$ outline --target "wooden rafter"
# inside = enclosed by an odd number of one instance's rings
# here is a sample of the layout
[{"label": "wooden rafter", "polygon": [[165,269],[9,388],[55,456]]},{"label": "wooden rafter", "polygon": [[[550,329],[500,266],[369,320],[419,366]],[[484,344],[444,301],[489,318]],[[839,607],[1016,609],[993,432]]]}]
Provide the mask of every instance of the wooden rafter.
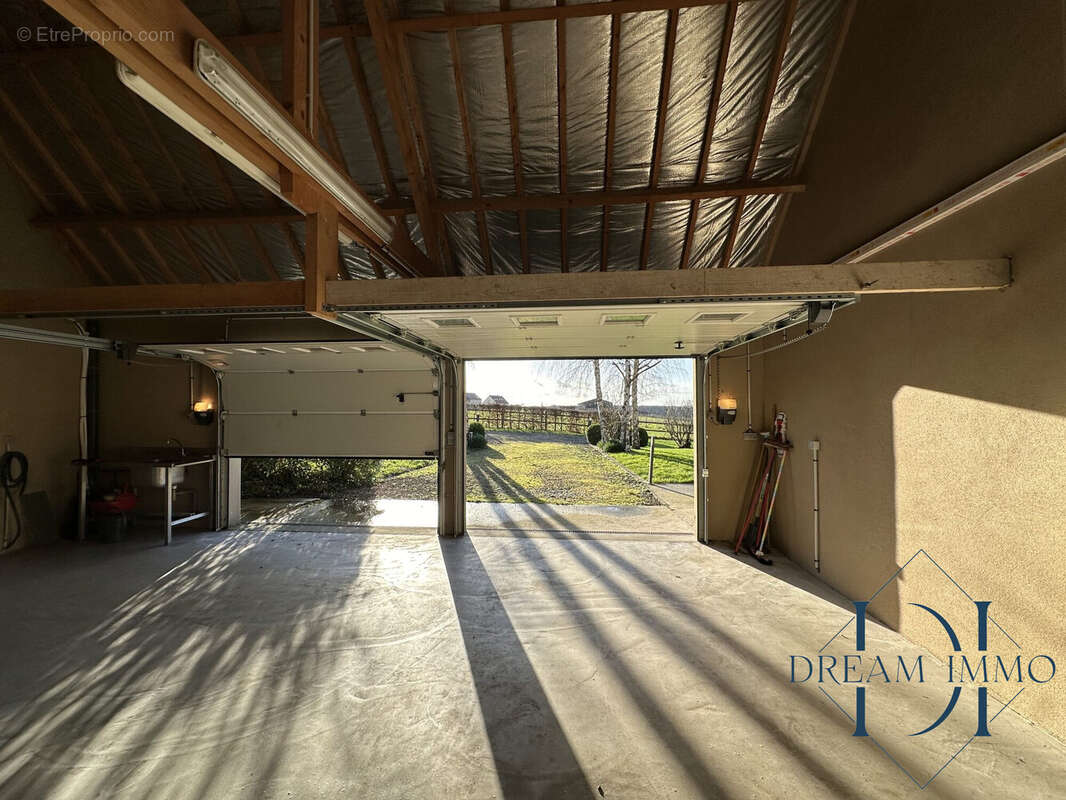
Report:
[{"label": "wooden rafter", "polygon": [[[423,166],[430,204],[430,208],[439,196],[428,131],[418,90],[417,78],[409,46],[405,37],[401,35],[396,37],[400,81],[407,100],[416,145],[420,160]],[[438,232],[441,259],[453,274],[459,274],[458,265],[451,245],[447,227],[444,220],[438,216],[433,219]]]},{"label": "wooden rafter", "polygon": [[[21,111],[4,90],[0,87],[0,104],[15,123],[38,156],[42,159],[53,175],[73,201],[84,212],[90,212],[90,207],[88,201],[34,129],[25,118]],[[120,260],[128,260],[128,255],[114,239],[104,236],[105,240],[113,247]],[[100,266],[107,283],[114,283],[110,271]],[[89,250],[82,244],[78,249],[83,252]],[[133,271],[134,278],[138,277],[138,273]]]},{"label": "wooden rafter", "polygon": [[[728,5],[724,22],[722,39],[720,43],[715,76],[705,125],[702,137],[697,169],[696,182],[701,183],[705,181],[709,156],[722,95],[734,27],[738,9],[736,1]],[[693,199],[690,204],[689,213],[679,267],[685,270],[689,265],[694,235],[700,209],[700,199]]]},{"label": "wooden rafter", "polygon": [[[68,78],[74,82],[76,88],[87,104],[96,126],[105,136],[115,149],[119,156],[127,173],[134,177],[155,213],[161,213],[164,207],[161,200],[144,171],[128,147],[125,140],[118,132],[77,69],[73,63]],[[192,245],[184,228],[176,228],[176,237],[180,246],[192,266],[197,269],[202,279],[210,280],[210,276]],[[143,236],[147,236],[144,226],[136,225],[132,226]],[[174,275],[173,280],[178,280]]]},{"label": "wooden rafter", "polygon": [[[433,206],[435,212],[444,214],[543,209],[556,210],[584,207],[631,205],[676,201],[772,194],[792,194],[804,191],[804,184],[753,181],[748,183],[661,187],[653,190],[644,188],[624,190],[575,192],[564,194],[528,194],[521,196],[482,196],[479,200],[464,198],[438,200]],[[54,214],[34,217],[30,221],[35,227],[70,229],[106,227],[111,228],[143,227],[152,228],[287,224],[300,222],[302,215],[287,206],[273,209],[248,209],[237,204],[232,208],[220,210],[167,211],[149,214],[124,215],[116,214],[90,214],[86,215]],[[392,217],[412,213],[413,205],[401,202],[380,208],[383,213]],[[168,152],[165,159],[176,169]]]},{"label": "wooden rafter", "polygon": [[[785,7],[781,28],[770,71],[768,82],[752,144],[751,153],[744,174],[744,179],[749,181],[753,177],[777,86],[783,66],[784,58],[798,3],[798,0],[788,0]],[[736,202],[729,230],[723,250],[720,267],[726,268],[730,266],[745,203],[745,197],[740,197]]]},{"label": "wooden rafter", "polygon": [[[557,99],[559,163],[559,184],[560,194],[568,194],[567,92],[567,55],[566,20],[561,18],[556,21],[557,81]],[[560,212],[560,268],[562,272],[569,272],[568,237],[568,212],[564,207]],[[556,6],[564,6],[565,0],[556,0]]]},{"label": "wooden rafter", "polygon": [[[838,63],[857,4],[856,0],[846,0],[840,14],[840,18],[832,50],[826,65],[821,85],[810,112],[803,137],[792,171],[792,176],[798,176],[802,171],[808,151]],[[771,263],[773,255],[790,203],[791,198],[787,196],[782,198],[777,207],[764,259],[766,263]]]},{"label": "wooden rafter", "polygon": [[[430,208],[431,193],[427,175],[423,170],[414,136],[408,96],[401,77],[402,65],[399,51],[407,49],[402,41],[391,33],[384,0],[366,0],[365,6],[386,91],[386,95],[410,188],[427,252],[431,262],[436,262],[441,251],[436,219]],[[388,175],[387,165],[382,165],[383,179]],[[352,62],[354,72],[357,59]]]},{"label": "wooden rafter", "polygon": [[[513,38],[510,24],[504,24],[501,29],[505,75],[505,82],[510,130],[510,137],[516,194],[520,197],[524,194],[524,174],[522,162],[515,79]],[[525,210],[519,210],[518,216],[520,239],[520,255],[524,272],[529,273],[531,268],[528,239],[528,225]],[[501,9],[505,11],[509,8],[509,0],[500,0]]]},{"label": "wooden rafter", "polygon": [[[173,156],[169,147],[164,143],[157,127],[147,109],[147,103],[137,98],[133,103],[142,122],[148,131],[158,154],[168,166],[173,176],[190,202],[195,206],[201,205]],[[198,271],[208,280],[214,279],[202,257],[194,246],[192,252]],[[147,227],[150,223],[142,219],[141,224]],[[108,224],[106,221],[102,223],[105,228]],[[157,219],[162,215],[156,215]]]},{"label": "wooden rafter", "polygon": [[319,30],[317,20],[318,0],[281,0],[282,16],[282,102],[289,109],[293,124],[309,138],[315,139],[317,118],[314,106],[317,101],[318,69],[318,42]]},{"label": "wooden rafter", "polygon": [[[108,174],[103,168],[91,150],[76,132],[65,113],[61,110],[33,72],[26,67],[20,70],[24,79],[34,92],[47,114],[62,133],[64,138],[73,149],[86,168],[90,171],[112,204],[120,213],[129,214],[129,208]],[[154,243],[143,229],[135,228],[135,233],[164,277],[176,282],[177,277]],[[126,267],[140,283],[148,282],[140,268],[107,229],[102,229],[101,234],[116,251]]]},{"label": "wooden rafter", "polygon": [[[463,138],[468,170],[470,174],[472,199],[479,202],[482,196],[476,154],[476,148],[470,127],[469,115],[466,103],[466,91],[457,32],[453,29],[447,32],[457,99],[459,117]],[[492,274],[494,270],[489,236],[485,211],[475,212],[483,268],[486,274]],[[450,1],[445,8],[450,10]]]},{"label": "wooden rafter", "polygon": [[[103,283],[108,284],[112,282],[107,272],[75,232],[61,229],[54,232],[57,239],[75,267],[89,278],[82,261],[83,259],[91,266],[96,275]],[[0,131],[0,155],[38,203],[46,212],[54,214],[56,210],[54,205],[36,179],[25,167],[25,162],[14,153]]]},{"label": "wooden rafter", "polygon": [[344,40],[346,53],[359,99],[364,115],[383,184],[389,197],[394,198],[398,197],[398,192],[392,172],[382,131],[365,71],[357,48],[353,39],[349,38]]},{"label": "wooden rafter", "polygon": [[580,18],[597,16],[614,15],[717,5],[723,5],[730,0],[612,0],[608,2],[600,2],[513,9],[503,8],[499,11],[479,12],[451,15],[441,15],[393,20],[390,24],[397,31],[406,33],[440,31],[456,28],[467,28],[511,24],[525,22]]},{"label": "wooden rafter", "polygon": [[[260,91],[274,113],[285,113],[284,108],[271,95],[183,3],[131,3],[120,0],[46,0],[47,4],[91,36],[99,36],[101,45],[169,98],[184,114],[214,132],[227,146],[279,184],[284,198],[307,215],[330,205],[338,211],[340,234],[378,252],[382,259],[397,265],[398,270],[430,275],[435,266],[398,237],[381,233],[318,178],[298,163],[295,156],[242,115],[235,113],[230,103],[197,75],[188,56],[191,42],[203,40],[229,62],[229,66]],[[171,31],[174,36],[152,37],[145,33],[160,30]],[[346,191],[361,193],[360,187],[350,184]],[[324,150],[320,156],[330,159]]]},{"label": "wooden rafter", "polygon": [[[243,42],[243,48],[251,72],[265,87],[269,84],[268,78],[256,45],[250,39]],[[279,226],[287,244],[294,261],[298,268],[302,269],[304,257],[304,252],[300,247],[292,228],[288,221],[281,221]],[[248,27],[247,19],[236,0],[227,0],[231,16],[238,29],[246,32]],[[289,207],[276,198],[272,198],[279,214],[287,213]],[[338,152],[334,154],[334,159],[340,157],[340,162],[343,163],[343,154],[339,153],[339,144]],[[320,104],[320,113],[327,114],[324,105]],[[300,215],[294,213],[293,222],[297,221]],[[276,275],[276,270],[271,261],[271,271]],[[279,32],[277,43],[281,44],[282,40]],[[331,124],[326,131],[331,129]]]},{"label": "wooden rafter", "polygon": [[[217,183],[223,191],[231,208],[244,212],[245,210],[226,172],[221,157],[212,150],[203,145],[203,155],[207,158]],[[253,247],[266,269],[268,277],[275,280],[280,278],[274,263],[254,227],[250,222],[246,222],[243,227]],[[216,234],[221,238],[215,226]]]},{"label": "wooden rafter", "polygon": [[[664,134],[667,117],[675,47],[677,35],[679,10],[671,10],[668,14],[668,18],[658,103],[654,141],[649,174],[649,188],[653,190],[657,188],[660,174]],[[643,269],[647,268],[655,206],[654,202],[649,202],[646,207],[639,268]]]},{"label": "wooden rafter", "polygon": [[[610,40],[610,57],[607,93],[606,132],[604,172],[604,193],[611,192],[613,180],[613,156],[615,132],[621,31],[622,17],[615,13],[612,17]],[[600,271],[606,271],[608,267],[609,215],[609,205],[605,204],[602,209],[601,226]]]},{"label": "wooden rafter", "polygon": [[104,227],[121,228],[126,227],[167,228],[240,225],[260,225],[298,222],[303,218],[298,212],[287,208],[272,210],[249,210],[240,205],[233,208],[219,211],[210,210],[166,212],[126,216],[122,215],[102,214],[84,216],[62,215],[39,216],[31,219],[31,224],[37,227],[70,229]]},{"label": "wooden rafter", "polygon": [[[26,48],[0,54],[0,66],[22,63],[33,65],[54,60],[58,57],[64,57],[77,59],[96,56],[100,53],[100,48],[93,44]],[[245,32],[219,38],[229,48],[280,46],[283,36],[280,30],[273,31]],[[369,25],[361,24],[321,24],[319,28],[320,41],[336,39],[353,39],[357,37],[371,37]],[[231,1],[229,5],[232,13],[234,5]]]},{"label": "wooden rafter", "polygon": [[560,209],[595,206],[611,206],[652,203],[668,201],[687,200],[769,194],[783,194],[801,192],[805,187],[801,184],[752,181],[732,184],[700,184],[692,186],[674,186],[651,189],[643,188],[620,190],[577,192],[565,194],[544,194],[500,197],[494,196],[484,196],[478,201],[466,198],[440,200],[435,203],[434,208],[445,213],[480,211],[511,211],[541,209]]}]

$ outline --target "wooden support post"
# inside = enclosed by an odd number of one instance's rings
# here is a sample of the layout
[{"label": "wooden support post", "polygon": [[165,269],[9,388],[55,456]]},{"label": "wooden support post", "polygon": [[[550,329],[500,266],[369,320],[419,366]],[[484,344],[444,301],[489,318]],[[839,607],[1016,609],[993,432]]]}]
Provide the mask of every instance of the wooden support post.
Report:
[{"label": "wooden support post", "polygon": [[314,138],[317,116],[315,105],[317,98],[317,69],[318,35],[317,13],[318,3],[311,0],[282,0],[282,51],[283,57],[282,80],[282,97],[284,104],[290,109],[295,125],[310,138]]},{"label": "wooden support post", "polygon": [[305,222],[306,236],[305,261],[304,267],[305,311],[318,316],[325,315],[326,281],[336,278],[339,268],[338,241],[338,215],[333,207],[326,207],[317,213],[308,215]]},{"label": "wooden support post", "polygon": [[654,471],[655,449],[655,437],[651,435],[649,442],[649,454],[648,481],[649,485],[654,483]]},{"label": "wooden support post", "polygon": [[465,366],[461,360],[442,359],[438,362],[440,369],[440,449],[438,459],[438,533],[442,536],[462,536],[465,532],[466,526],[465,503]]},{"label": "wooden support post", "polygon": [[693,405],[694,439],[693,443],[694,473],[694,497],[696,517],[696,532],[698,541],[705,544],[710,542],[709,504],[710,500],[709,458],[710,454],[709,441],[709,416],[711,412],[709,405],[710,392],[708,384],[709,378],[709,359],[705,356],[700,356],[694,359],[694,401]]}]

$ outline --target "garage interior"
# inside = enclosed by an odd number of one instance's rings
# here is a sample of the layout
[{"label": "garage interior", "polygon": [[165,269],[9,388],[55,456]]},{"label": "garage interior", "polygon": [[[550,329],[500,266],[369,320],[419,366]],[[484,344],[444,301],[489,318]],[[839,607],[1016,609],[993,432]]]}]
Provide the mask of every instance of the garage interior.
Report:
[{"label": "garage interior", "polygon": [[[5,611],[0,690],[0,797],[830,797],[1059,798],[1066,783],[1066,693],[1060,677],[1022,690],[990,684],[991,738],[973,737],[973,691],[933,738],[903,735],[942,711],[944,686],[868,694],[872,739],[852,736],[855,720],[820,686],[790,682],[789,654],[817,651],[868,597],[870,648],[947,661],[945,636],[916,605],[966,615],[958,590],[990,601],[1004,636],[1023,652],[1066,661],[1062,477],[1066,472],[1066,372],[1062,371],[1066,196],[1066,17],[1061,3],[656,0],[449,2],[309,0],[12,0],[0,25],[0,232],[0,438],[4,483],[0,601]],[[468,531],[464,487],[464,361],[633,356],[693,358],[696,534],[603,535],[561,529]],[[240,522],[240,459],[259,455],[437,459],[437,527],[308,528]],[[770,524],[771,565],[733,553],[760,437],[744,436],[746,407],[758,433],[787,413],[789,442]],[[92,537],[98,489],[129,474],[148,513],[121,542]],[[738,424],[722,424],[720,411],[736,403]]]}]

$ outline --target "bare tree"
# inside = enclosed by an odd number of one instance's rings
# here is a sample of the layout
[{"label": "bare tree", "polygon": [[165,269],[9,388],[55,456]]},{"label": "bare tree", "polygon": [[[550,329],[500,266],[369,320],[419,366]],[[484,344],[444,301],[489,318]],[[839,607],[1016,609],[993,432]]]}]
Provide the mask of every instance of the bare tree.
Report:
[{"label": "bare tree", "polygon": [[667,433],[679,448],[687,448],[691,446],[693,431],[693,410],[691,406],[683,407],[672,406],[667,409],[664,422]]}]

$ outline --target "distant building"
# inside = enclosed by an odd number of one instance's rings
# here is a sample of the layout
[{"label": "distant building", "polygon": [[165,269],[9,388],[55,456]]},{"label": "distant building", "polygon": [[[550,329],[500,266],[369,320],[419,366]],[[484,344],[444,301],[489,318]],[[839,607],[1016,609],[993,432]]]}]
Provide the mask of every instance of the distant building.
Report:
[{"label": "distant building", "polygon": [[465,401],[467,406],[475,406],[483,404],[480,396],[475,393],[467,392],[465,395]]},{"label": "distant building", "polygon": [[503,396],[494,394],[486,396],[482,404],[488,406],[504,406],[509,405],[508,401]]}]

